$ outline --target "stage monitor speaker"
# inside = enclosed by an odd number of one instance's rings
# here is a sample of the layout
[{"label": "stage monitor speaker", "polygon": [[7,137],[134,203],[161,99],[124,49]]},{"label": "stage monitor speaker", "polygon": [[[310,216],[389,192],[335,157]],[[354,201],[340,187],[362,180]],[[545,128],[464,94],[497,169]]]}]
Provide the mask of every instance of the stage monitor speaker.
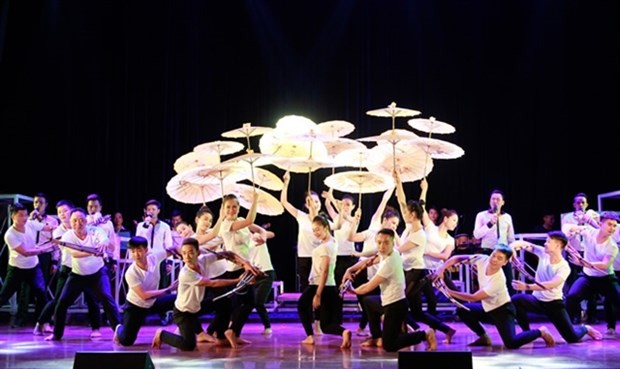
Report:
[{"label": "stage monitor speaker", "polygon": [[440,368],[461,369],[473,369],[472,355],[471,352],[465,351],[398,351],[398,369],[404,369],[428,367]]},{"label": "stage monitor speaker", "polygon": [[125,352],[107,351],[101,351],[97,352],[76,352],[73,369],[151,369],[155,368],[150,356],[148,352],[144,351]]}]

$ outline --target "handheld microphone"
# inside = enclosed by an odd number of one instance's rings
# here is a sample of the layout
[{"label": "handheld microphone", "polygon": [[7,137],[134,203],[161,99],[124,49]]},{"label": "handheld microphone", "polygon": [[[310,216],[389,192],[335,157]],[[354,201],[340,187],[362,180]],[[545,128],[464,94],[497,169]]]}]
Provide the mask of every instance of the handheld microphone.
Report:
[{"label": "handheld microphone", "polygon": [[148,229],[152,219],[152,214],[147,214],[144,219],[143,224],[143,228]]}]

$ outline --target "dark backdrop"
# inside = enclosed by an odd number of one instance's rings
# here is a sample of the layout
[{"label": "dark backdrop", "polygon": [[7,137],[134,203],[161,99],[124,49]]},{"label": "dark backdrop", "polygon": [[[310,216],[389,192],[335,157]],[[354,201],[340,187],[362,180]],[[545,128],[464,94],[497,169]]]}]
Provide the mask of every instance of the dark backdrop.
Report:
[{"label": "dark backdrop", "polygon": [[[199,144],[219,139],[221,133],[248,123],[272,127],[279,118],[290,114],[303,115],[317,122],[341,118],[357,125],[351,139],[374,135],[390,128],[390,120],[367,116],[365,111],[386,106],[391,102],[423,112],[421,117],[433,116],[456,127],[455,134],[440,137],[463,147],[466,155],[456,160],[437,160],[430,177],[429,204],[457,209],[463,216],[460,231],[471,233],[476,212],[486,207],[491,189],[502,189],[517,232],[526,232],[540,222],[544,208],[558,213],[570,211],[573,194],[584,190],[596,208],[596,194],[618,190],[618,104],[620,92],[620,3],[613,1],[267,1],[161,1],[3,0],[0,4],[0,119],[2,130],[2,176],[0,194],[47,192],[51,204],[65,197],[84,207],[87,194],[97,192],[103,197],[104,215],[120,209],[127,219],[139,219],[146,199],[162,199],[165,219],[173,208],[180,208],[191,221],[197,205],[179,204],[166,195],[165,186],[174,174],[173,161]],[[270,222],[277,236],[269,245],[278,273],[289,291],[293,286],[296,223],[288,214],[277,217],[259,217],[259,223]],[[290,199],[300,207],[307,176],[294,174]],[[330,172],[324,169],[313,176],[313,189],[323,190],[322,179]],[[379,196],[364,196],[364,210],[367,218]],[[418,197],[418,182],[405,185],[410,198]],[[405,119],[398,119],[396,128],[409,128]]]}]

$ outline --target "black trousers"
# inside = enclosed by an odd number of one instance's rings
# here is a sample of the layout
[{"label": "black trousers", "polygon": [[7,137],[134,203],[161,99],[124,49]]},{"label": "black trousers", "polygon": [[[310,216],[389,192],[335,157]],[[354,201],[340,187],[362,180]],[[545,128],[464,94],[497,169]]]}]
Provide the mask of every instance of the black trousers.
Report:
[{"label": "black trousers", "polygon": [[144,324],[145,320],[148,315],[165,313],[168,311],[173,310],[176,297],[174,294],[166,294],[156,299],[154,304],[149,308],[145,308],[137,306],[129,302],[125,303],[124,307],[122,328],[118,329],[118,338],[121,345],[126,346],[130,346],[134,344],[140,329]]},{"label": "black trousers", "polygon": [[[0,290],[0,306],[5,305],[8,301],[17,291],[20,285],[27,285],[29,290],[33,292],[36,301],[35,310],[35,316],[39,316],[48,300],[45,283],[41,267],[38,265],[33,268],[27,269],[23,269],[9,265],[7,271],[2,290]],[[25,300],[26,306],[20,307],[27,309],[28,300]],[[19,301],[20,305],[24,303],[24,301]]]},{"label": "black trousers", "polygon": [[[383,347],[386,351],[393,352],[397,351],[402,348],[417,344],[425,340],[426,335],[424,331],[418,331],[411,333],[403,333],[402,326],[408,311],[408,304],[405,298],[384,306],[381,305],[381,300],[380,296],[375,295],[365,296],[363,301],[368,318],[371,335],[373,339],[383,338]],[[381,329],[381,317],[383,314],[383,329]]]}]

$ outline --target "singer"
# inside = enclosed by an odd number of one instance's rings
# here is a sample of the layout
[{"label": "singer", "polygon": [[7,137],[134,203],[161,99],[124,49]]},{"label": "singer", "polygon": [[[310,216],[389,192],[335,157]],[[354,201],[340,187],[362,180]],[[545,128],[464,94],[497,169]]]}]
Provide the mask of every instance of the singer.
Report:
[{"label": "singer", "polygon": [[[484,254],[490,255],[497,244],[503,244],[507,245],[515,241],[515,233],[512,218],[509,214],[503,211],[503,207],[505,204],[505,198],[502,191],[496,189],[491,192],[489,203],[489,208],[480,212],[476,215],[473,236],[481,241],[481,245]],[[514,295],[515,291],[512,285],[513,276],[512,272],[512,268],[510,264],[505,264],[503,268],[506,278],[507,287],[510,295]]]}]

